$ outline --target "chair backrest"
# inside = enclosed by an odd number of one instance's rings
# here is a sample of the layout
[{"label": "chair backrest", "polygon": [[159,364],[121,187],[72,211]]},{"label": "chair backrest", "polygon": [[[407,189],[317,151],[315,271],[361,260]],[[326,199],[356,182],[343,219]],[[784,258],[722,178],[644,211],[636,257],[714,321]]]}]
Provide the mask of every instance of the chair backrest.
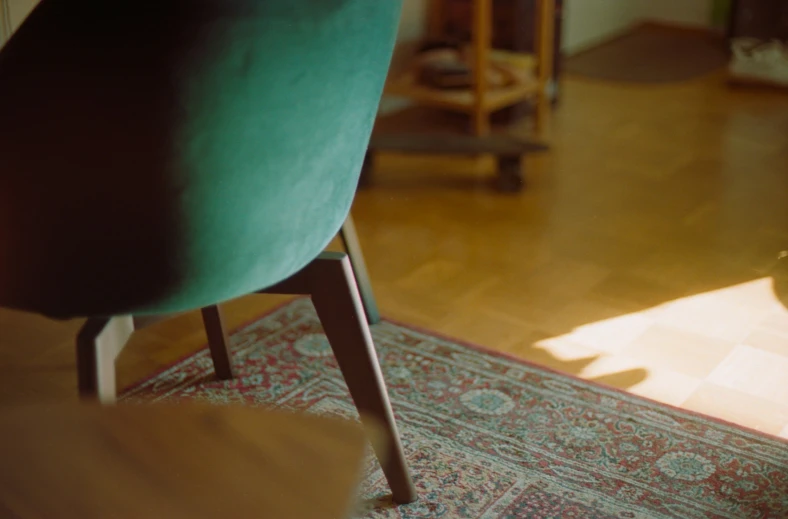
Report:
[{"label": "chair backrest", "polygon": [[204,306],[272,285],[299,270],[319,253],[338,230],[349,210],[391,57],[401,5],[399,0],[161,0],[149,3],[127,0],[43,0],[0,53],[0,304],[56,316],[167,312]]}]

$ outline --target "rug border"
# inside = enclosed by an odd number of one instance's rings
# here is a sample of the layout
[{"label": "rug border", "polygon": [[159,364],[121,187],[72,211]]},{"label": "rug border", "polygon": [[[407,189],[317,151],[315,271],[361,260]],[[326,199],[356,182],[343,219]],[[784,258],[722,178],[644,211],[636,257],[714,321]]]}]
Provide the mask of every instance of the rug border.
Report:
[{"label": "rug border", "polygon": [[[381,320],[391,324],[460,345],[495,357],[504,359],[539,370],[601,388],[627,397],[670,409],[680,414],[685,414],[735,429],[739,429],[757,436],[762,436],[788,446],[788,439],[727,420],[662,402],[648,397],[630,393],[625,390],[601,382],[585,379],[577,375],[568,373],[524,359],[510,353],[497,350],[461,339],[417,325],[408,324],[398,320],[383,316]],[[208,348],[207,340],[200,348],[185,354],[160,368],[151,374],[123,388],[118,394],[121,395],[136,389],[178,364]],[[245,321],[229,330],[228,335],[236,332],[279,311],[284,307],[304,299],[310,299],[309,296],[300,296],[278,304],[259,315]]]}]

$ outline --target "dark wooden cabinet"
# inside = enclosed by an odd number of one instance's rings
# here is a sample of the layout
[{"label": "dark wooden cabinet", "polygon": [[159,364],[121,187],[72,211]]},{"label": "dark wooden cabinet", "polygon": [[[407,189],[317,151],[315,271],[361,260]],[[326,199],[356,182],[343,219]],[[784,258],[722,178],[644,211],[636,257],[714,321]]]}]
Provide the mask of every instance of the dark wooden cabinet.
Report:
[{"label": "dark wooden cabinet", "polygon": [[729,29],[730,37],[753,37],[766,40],[777,39],[788,40],[788,0],[735,0],[733,4],[731,23]]}]

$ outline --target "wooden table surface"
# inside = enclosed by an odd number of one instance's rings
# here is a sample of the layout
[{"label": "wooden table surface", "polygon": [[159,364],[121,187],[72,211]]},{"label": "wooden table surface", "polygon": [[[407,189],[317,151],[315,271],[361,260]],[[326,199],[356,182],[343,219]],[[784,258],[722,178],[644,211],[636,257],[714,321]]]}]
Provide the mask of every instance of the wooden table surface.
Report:
[{"label": "wooden table surface", "polygon": [[241,518],[302,519],[347,517],[354,503],[368,438],[359,426],[340,420],[246,408],[181,405],[125,405],[106,407],[87,405],[61,405],[8,408],[0,410],[0,516],[24,518]]}]

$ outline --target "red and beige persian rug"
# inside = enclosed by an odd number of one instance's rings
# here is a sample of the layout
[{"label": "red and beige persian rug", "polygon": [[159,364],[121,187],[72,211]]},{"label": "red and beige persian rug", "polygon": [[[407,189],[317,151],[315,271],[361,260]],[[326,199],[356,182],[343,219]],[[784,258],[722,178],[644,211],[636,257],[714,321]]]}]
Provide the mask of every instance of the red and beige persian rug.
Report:
[{"label": "red and beige persian rug", "polygon": [[[388,489],[376,462],[371,458],[362,488],[365,506],[359,516],[379,518],[513,518],[566,519],[725,518],[788,519],[788,442],[656,403],[386,321],[372,329],[420,499],[417,503],[394,508],[388,499]],[[240,376],[224,383],[215,379],[208,350],[200,351],[124,392],[124,401],[197,401],[267,406],[331,415],[354,416],[355,410],[310,301],[301,298],[236,331],[232,337],[234,359]]]}]

